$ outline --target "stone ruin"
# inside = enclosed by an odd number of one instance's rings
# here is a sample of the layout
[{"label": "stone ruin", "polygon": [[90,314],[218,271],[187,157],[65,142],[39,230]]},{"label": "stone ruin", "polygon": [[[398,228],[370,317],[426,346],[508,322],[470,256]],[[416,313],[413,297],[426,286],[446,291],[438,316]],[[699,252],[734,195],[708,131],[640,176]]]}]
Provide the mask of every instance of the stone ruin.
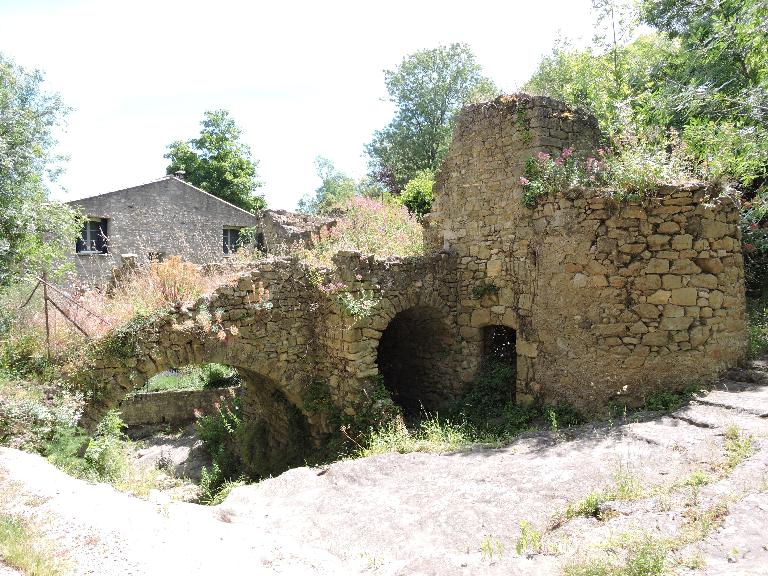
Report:
[{"label": "stone ruin", "polygon": [[82,421],[92,426],[108,408],[118,406],[125,394],[159,372],[188,364],[219,362],[237,367],[244,379],[242,451],[258,475],[281,471],[333,437],[341,422],[383,416],[390,404],[380,391],[382,382],[391,399],[407,412],[438,410],[460,398],[476,379],[485,360],[501,353],[517,370],[509,390],[518,403],[567,403],[589,414],[614,401],[635,405],[659,389],[678,390],[713,377],[744,359],[746,351],[745,299],[737,200],[720,190],[699,184],[661,187],[653,198],[619,202],[596,190],[567,189],[543,198],[533,210],[524,206],[519,181],[527,158],[539,151],[558,152],[567,146],[586,153],[599,145],[600,135],[594,119],[553,99],[517,95],[465,108],[457,120],[452,143],[436,182],[434,210],[426,220],[425,235],[428,251],[424,256],[382,260],[346,251],[336,255],[334,269],[316,270],[293,258],[268,258],[258,262],[234,284],[224,286],[189,308],[177,307],[115,331],[96,345],[100,352],[79,376],[94,391]]}]

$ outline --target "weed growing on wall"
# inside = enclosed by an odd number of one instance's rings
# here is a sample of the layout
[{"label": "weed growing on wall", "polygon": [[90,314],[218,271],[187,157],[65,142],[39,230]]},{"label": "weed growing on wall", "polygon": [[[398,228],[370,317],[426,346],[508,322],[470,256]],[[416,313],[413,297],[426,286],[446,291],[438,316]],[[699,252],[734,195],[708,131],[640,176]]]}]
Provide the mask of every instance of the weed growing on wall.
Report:
[{"label": "weed growing on wall", "polygon": [[[686,158],[685,148],[681,146],[677,134],[673,132],[666,134],[654,132],[639,135],[627,133],[616,143],[614,149],[600,148],[588,155],[577,156],[572,148],[564,148],[560,154],[555,155],[540,151],[526,161],[524,175],[518,180],[523,189],[523,205],[533,209],[542,197],[576,187],[604,189],[608,196],[621,200],[637,200],[652,194],[660,185],[683,180],[689,180],[697,177],[687,168],[692,164]],[[667,149],[673,150],[673,154],[668,154]]]},{"label": "weed growing on wall", "polygon": [[348,292],[344,292],[338,295],[337,299],[342,310],[357,320],[370,316],[373,311],[382,299],[380,295],[371,290],[361,290],[356,294]]}]

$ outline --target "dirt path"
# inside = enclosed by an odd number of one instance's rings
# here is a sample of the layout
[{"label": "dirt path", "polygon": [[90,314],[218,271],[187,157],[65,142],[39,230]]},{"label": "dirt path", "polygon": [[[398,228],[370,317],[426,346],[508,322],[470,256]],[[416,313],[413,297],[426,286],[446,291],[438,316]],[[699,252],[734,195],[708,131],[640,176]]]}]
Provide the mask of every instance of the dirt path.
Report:
[{"label": "dirt path", "polygon": [[[707,395],[668,416],[640,422],[594,425],[563,432],[533,434],[499,450],[477,450],[448,455],[394,454],[337,463],[323,469],[299,468],[260,483],[236,489],[221,506],[214,508],[164,501],[147,502],[119,493],[104,485],[91,485],[68,477],[37,456],[0,448],[0,489],[18,492],[6,505],[32,518],[70,559],[74,574],[123,575],[234,573],[307,574],[559,574],[569,562],[624,561],[645,541],[653,551],[667,545],[666,574],[768,574],[768,366],[760,361],[747,371],[734,372]],[[566,508],[599,491],[615,493],[597,505],[601,519],[589,514],[563,518]],[[527,521],[531,538],[541,532],[541,545],[531,544],[519,555],[515,549],[521,535],[520,521]]]}]

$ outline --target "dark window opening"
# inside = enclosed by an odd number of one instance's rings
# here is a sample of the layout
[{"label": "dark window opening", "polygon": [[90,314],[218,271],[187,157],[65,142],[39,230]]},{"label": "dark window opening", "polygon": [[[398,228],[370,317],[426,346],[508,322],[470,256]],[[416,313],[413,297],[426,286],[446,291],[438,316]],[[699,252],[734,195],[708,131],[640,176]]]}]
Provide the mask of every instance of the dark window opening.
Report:
[{"label": "dark window opening", "polygon": [[108,251],[108,219],[89,219],[84,224],[80,234],[76,241],[76,253],[102,253],[106,254]]},{"label": "dark window opening", "polygon": [[393,400],[402,408],[405,416],[410,419],[417,418],[425,412],[434,413],[446,402],[446,381],[451,378],[446,372],[446,360],[451,344],[451,337],[439,310],[423,305],[403,311],[395,316],[383,333],[379,343],[377,355],[377,364],[385,386],[392,396]]},{"label": "dark window opening", "polygon": [[265,239],[263,232],[258,232],[255,237],[256,249],[262,253],[266,254],[266,250]]},{"label": "dark window opening", "polygon": [[516,336],[516,331],[504,325],[495,325],[485,327],[482,334],[483,338],[483,370],[487,372],[491,371],[504,378],[508,400],[515,401],[517,367]]},{"label": "dark window opening", "polygon": [[159,251],[152,251],[147,253],[148,260],[151,262],[162,262],[165,258],[165,252]]},{"label": "dark window opening", "polygon": [[237,251],[240,245],[240,229],[236,228],[223,228],[223,254],[231,254]]}]

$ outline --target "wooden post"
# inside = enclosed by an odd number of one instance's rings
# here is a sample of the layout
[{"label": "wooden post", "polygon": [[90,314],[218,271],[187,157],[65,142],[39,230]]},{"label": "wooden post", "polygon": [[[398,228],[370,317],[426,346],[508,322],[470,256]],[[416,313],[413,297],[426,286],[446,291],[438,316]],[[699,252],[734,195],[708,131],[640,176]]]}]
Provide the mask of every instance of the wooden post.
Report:
[{"label": "wooden post", "polygon": [[43,272],[43,286],[44,308],[45,318],[46,334],[47,354],[48,360],[50,363],[51,357],[50,327],[49,320],[48,292],[47,289],[47,274]]}]

